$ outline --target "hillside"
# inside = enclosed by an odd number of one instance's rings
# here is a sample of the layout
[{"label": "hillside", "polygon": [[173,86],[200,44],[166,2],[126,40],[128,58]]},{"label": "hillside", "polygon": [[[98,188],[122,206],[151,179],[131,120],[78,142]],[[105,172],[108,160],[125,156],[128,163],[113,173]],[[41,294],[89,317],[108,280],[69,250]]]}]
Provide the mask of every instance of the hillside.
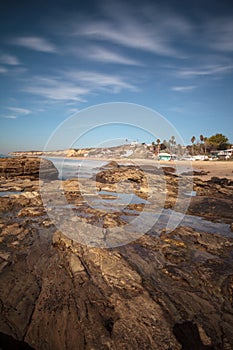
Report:
[{"label": "hillside", "polygon": [[61,157],[96,158],[131,158],[129,159],[138,158],[142,158],[144,159],[153,158],[154,156],[153,152],[145,145],[139,144],[126,144],[118,146],[106,148],[95,148],[73,149],[62,150],[48,151],[18,151],[9,153],[12,156],[38,156],[57,157]]}]

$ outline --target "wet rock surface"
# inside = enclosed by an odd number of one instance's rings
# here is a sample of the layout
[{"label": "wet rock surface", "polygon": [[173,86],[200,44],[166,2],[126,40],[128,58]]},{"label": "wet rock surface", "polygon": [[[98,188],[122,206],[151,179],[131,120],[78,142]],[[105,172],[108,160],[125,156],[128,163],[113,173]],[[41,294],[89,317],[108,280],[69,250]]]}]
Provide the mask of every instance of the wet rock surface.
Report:
[{"label": "wet rock surface", "polygon": [[[9,178],[1,178],[3,191],[11,190],[20,192],[0,198],[1,219],[0,224],[0,281],[0,294],[1,316],[0,320],[1,344],[2,349],[9,349],[12,343],[15,348],[51,349],[141,349],[188,350],[203,349],[228,350],[233,348],[233,237],[223,237],[220,232],[215,234],[181,225],[171,232],[164,232],[158,235],[152,227],[150,231],[135,241],[120,247],[105,249],[94,247],[88,247],[68,238],[54,226],[45,210],[37,181],[25,179],[16,176],[12,182]],[[98,181],[89,180],[88,187],[90,191],[94,188],[107,198],[117,188],[125,192],[131,182],[133,190],[150,200],[150,191],[160,193],[166,192],[166,204],[172,208],[177,197],[179,181],[185,184],[189,179],[166,174],[161,175],[132,168],[121,170],[113,163],[108,169],[100,170]],[[225,181],[214,180],[205,182],[195,178],[193,186],[198,196],[191,198],[190,213],[230,223],[230,216],[232,201],[232,184]],[[124,225],[117,213],[105,213],[89,206],[77,179],[62,181],[64,191],[68,204],[72,204],[74,212],[86,214],[82,219],[91,222],[105,216],[105,226]],[[129,204],[135,212],[144,209],[143,204]],[[52,180],[50,188],[58,188],[58,180]],[[115,167],[115,175],[111,168]],[[108,189],[108,194],[102,191]]]},{"label": "wet rock surface", "polygon": [[40,177],[42,179],[57,179],[58,175],[58,172],[53,163],[48,160],[42,158],[32,157],[14,157],[12,158],[0,158],[0,176],[4,178],[13,178],[18,177],[22,178],[37,179]]},{"label": "wet rock surface", "polygon": [[191,199],[191,201],[188,212],[193,215],[197,215],[213,220],[218,221],[222,221],[228,223],[232,223],[233,203],[233,183],[230,179],[213,177],[207,181],[203,181],[198,178],[194,178],[194,188],[197,194],[197,196]]}]

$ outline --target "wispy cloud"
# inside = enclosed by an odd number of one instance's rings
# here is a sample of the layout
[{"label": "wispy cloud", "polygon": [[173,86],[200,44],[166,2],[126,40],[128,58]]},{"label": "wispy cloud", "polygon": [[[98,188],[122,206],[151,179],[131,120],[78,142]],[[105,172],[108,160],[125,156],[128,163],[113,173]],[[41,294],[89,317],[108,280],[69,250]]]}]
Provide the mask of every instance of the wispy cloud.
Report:
[{"label": "wispy cloud", "polygon": [[19,59],[15,56],[7,54],[4,54],[0,55],[0,64],[10,65],[15,66],[20,65],[20,63]]},{"label": "wispy cloud", "polygon": [[209,47],[216,50],[224,52],[233,52],[233,18],[229,16],[229,17],[225,16],[227,17],[208,20],[205,27],[204,38],[205,41],[208,46]]},{"label": "wispy cloud", "polygon": [[46,78],[36,77],[32,79],[30,84],[26,86],[23,90],[29,93],[35,94],[47,99],[57,100],[61,100],[85,101],[84,96],[90,91],[87,88],[78,86],[78,85],[68,81],[62,79],[52,78]]},{"label": "wispy cloud", "polygon": [[104,89],[105,91],[117,93],[125,89],[127,89],[137,91],[138,89],[134,85],[127,81],[127,78],[121,76],[121,75],[102,73],[102,72],[80,71],[71,71],[66,73],[66,75],[69,79],[73,79],[84,84],[86,86],[91,90],[93,91],[101,89]]},{"label": "wispy cloud", "polygon": [[211,66],[207,66],[199,68],[185,68],[181,69],[176,72],[177,76],[185,78],[189,78],[201,76],[205,76],[214,75],[222,73],[226,73],[233,70],[233,65],[209,65]]},{"label": "wispy cloud", "polygon": [[103,91],[109,93],[118,93],[124,90],[130,90],[137,91],[137,87],[130,83],[124,78],[119,75],[114,75],[103,73],[87,71],[68,71],[64,72],[61,72],[59,76],[55,77],[36,77],[32,78],[30,83],[22,89],[25,92],[37,95],[47,99],[55,100],[84,102],[89,94],[96,93]]},{"label": "wispy cloud", "polygon": [[131,58],[119,53],[120,52],[115,52],[105,48],[96,46],[88,46],[88,47],[76,50],[76,54],[77,52],[79,56],[82,56],[90,60],[96,61],[104,63],[110,63],[128,65],[138,66],[142,66],[143,64],[137,60]]},{"label": "wispy cloud", "polygon": [[33,50],[41,52],[49,53],[53,53],[57,51],[55,45],[50,42],[46,39],[41,37],[32,36],[29,36],[25,37],[19,37],[13,40],[12,41],[13,44],[23,47]]},{"label": "wispy cloud", "polygon": [[15,115],[6,115],[4,116],[3,117],[3,118],[8,119],[15,119],[18,117]]},{"label": "wispy cloud", "polygon": [[4,67],[0,66],[0,74],[4,74],[8,72],[8,69]]},{"label": "wispy cloud", "polygon": [[131,48],[143,50],[163,55],[171,55],[177,52],[169,46],[159,35],[155,35],[153,34],[143,26],[137,25],[131,22],[115,25],[110,22],[97,22],[95,23],[90,23],[84,26],[78,30],[76,34],[85,36],[97,40],[110,42],[125,46]]},{"label": "wispy cloud", "polygon": [[23,108],[15,107],[7,107],[7,109],[17,114],[26,115],[30,114],[31,112],[31,110]]},{"label": "wispy cloud", "polygon": [[197,87],[194,85],[190,85],[192,86],[175,86],[171,87],[171,89],[172,91],[181,92],[189,91],[194,89]]},{"label": "wispy cloud", "polygon": [[71,108],[68,110],[68,114],[74,115],[75,114],[79,112],[80,110],[77,108]]},{"label": "wispy cloud", "polygon": [[163,11],[157,6],[152,6],[146,11],[141,11],[143,7],[138,10],[134,7],[121,3],[117,5],[113,5],[113,1],[109,4],[105,1],[102,9],[104,16],[102,20],[90,19],[80,20],[77,25],[77,21],[73,25],[74,29],[73,34],[80,37],[84,37],[87,39],[105,42],[120,45],[125,47],[167,56],[184,56],[174,47],[174,37],[178,35],[181,39],[186,36],[190,29],[190,24],[183,18],[164,10]]}]

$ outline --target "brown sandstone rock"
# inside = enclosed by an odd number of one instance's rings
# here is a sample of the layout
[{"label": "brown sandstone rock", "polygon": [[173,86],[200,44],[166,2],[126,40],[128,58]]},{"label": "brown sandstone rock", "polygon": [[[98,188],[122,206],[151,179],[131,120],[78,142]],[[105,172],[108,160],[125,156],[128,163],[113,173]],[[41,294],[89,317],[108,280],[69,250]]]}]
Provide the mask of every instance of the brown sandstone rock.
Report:
[{"label": "brown sandstone rock", "polygon": [[17,157],[15,158],[0,158],[0,176],[7,178],[14,178],[21,177],[19,178],[40,179],[38,178],[49,180],[53,179],[57,179],[58,175],[58,171],[57,170],[51,161],[42,158],[42,159],[34,157],[29,158],[25,157]]},{"label": "brown sandstone rock", "polygon": [[[42,203],[38,191],[28,191],[28,186],[26,191],[8,198],[1,198],[0,207],[2,217],[0,227],[1,252],[0,257],[1,281],[0,294],[1,306],[0,329],[8,347],[13,338],[25,346],[25,343],[37,350],[51,349],[84,350],[96,349],[101,350],[160,350],[229,349],[233,348],[233,306],[232,302],[233,280],[233,239],[192,229],[188,227],[180,227],[168,234],[163,233],[158,237],[153,230],[136,241],[121,247],[109,249],[91,248],[69,239],[56,229],[44,214]],[[206,196],[198,196],[191,205],[195,214],[216,211],[219,216],[223,207],[222,217],[229,219],[227,208],[230,204],[230,194],[224,207],[220,191],[224,189],[230,193],[231,185],[216,183],[205,183],[200,181],[197,188],[202,188]],[[133,183],[146,186],[144,179],[145,174],[133,169],[123,170],[115,169],[116,175],[111,169],[102,174],[104,180],[119,181],[124,176]],[[95,210],[82,203],[77,181],[65,181],[65,189],[68,198],[81,205],[77,209],[94,215]],[[177,190],[177,178],[166,176],[168,193],[175,197]],[[155,177],[152,183],[157,193],[161,187],[160,177]],[[116,218],[110,214],[106,217],[107,223]],[[212,198],[208,197],[206,193],[212,193]]]}]

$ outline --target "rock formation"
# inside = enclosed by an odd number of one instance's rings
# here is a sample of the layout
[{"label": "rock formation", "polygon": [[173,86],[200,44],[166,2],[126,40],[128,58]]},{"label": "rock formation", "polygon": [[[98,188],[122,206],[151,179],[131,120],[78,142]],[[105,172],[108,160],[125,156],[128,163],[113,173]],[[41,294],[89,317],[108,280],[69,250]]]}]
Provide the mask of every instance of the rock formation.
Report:
[{"label": "rock formation", "polygon": [[58,175],[58,171],[57,170],[51,161],[42,158],[32,157],[16,157],[12,158],[0,158],[0,176],[7,178],[13,178],[17,177],[19,178],[40,179],[38,178],[45,179],[51,180],[52,179],[57,179]]},{"label": "rock formation", "polygon": [[[133,242],[121,247],[106,249],[86,246],[68,238],[54,226],[44,208],[34,172],[25,171],[29,178],[24,178],[25,170],[19,166],[19,172],[9,163],[9,173],[3,162],[1,183],[3,190],[16,190],[20,192],[0,198],[1,228],[0,239],[1,244],[0,255],[0,303],[1,307],[0,330],[0,344],[1,349],[20,348],[42,350],[88,350],[92,349],[105,350],[145,350],[200,350],[229,350],[233,348],[233,277],[233,237],[224,237],[220,232],[216,234],[208,233],[182,225],[170,233],[164,232],[159,235],[153,228],[149,232]],[[191,201],[190,211],[195,215],[206,215],[211,199],[232,201],[232,183],[214,180],[207,182],[198,179],[194,179],[197,196],[195,200],[203,203],[203,210],[198,211],[198,205]],[[147,187],[144,173],[132,167],[122,169],[113,164],[108,168],[99,171],[97,184],[92,178],[93,186],[113,187],[120,180],[128,180],[137,186],[137,190],[143,192],[140,187]],[[84,219],[88,219],[91,214],[98,221],[98,214],[87,205],[81,194],[78,179],[63,181],[63,186],[68,202],[76,206],[76,211],[85,214]],[[177,195],[177,181],[188,181],[170,174],[165,174],[168,203],[171,207]],[[159,194],[161,175],[148,172],[148,181],[156,186],[155,191]],[[221,219],[228,222],[230,209],[225,209],[222,213]],[[59,180],[50,182],[55,186]],[[109,220],[108,225],[113,225],[113,221]]]}]

